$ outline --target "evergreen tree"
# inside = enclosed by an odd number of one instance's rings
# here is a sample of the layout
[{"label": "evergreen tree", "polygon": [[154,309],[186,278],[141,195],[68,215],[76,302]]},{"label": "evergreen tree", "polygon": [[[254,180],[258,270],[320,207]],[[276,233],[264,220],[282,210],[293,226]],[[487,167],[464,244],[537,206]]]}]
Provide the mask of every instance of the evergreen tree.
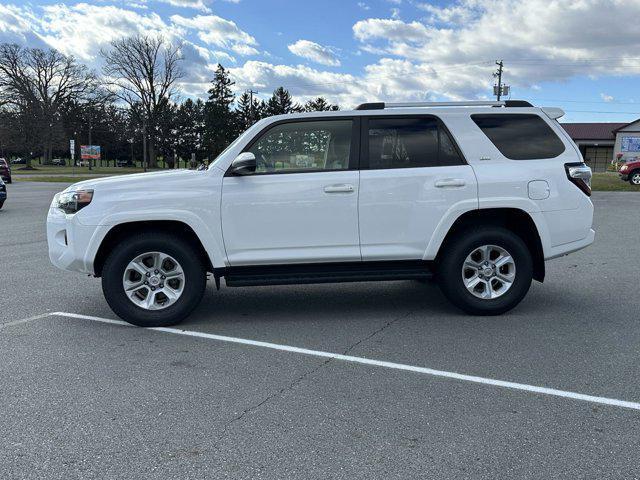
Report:
[{"label": "evergreen tree", "polygon": [[164,106],[157,118],[156,127],[157,148],[164,160],[164,166],[170,168],[175,168],[175,157],[179,139],[179,135],[177,127],[177,112],[178,108],[176,104],[170,103]]},{"label": "evergreen tree", "polygon": [[263,110],[262,106],[265,102],[260,102],[255,98],[252,99],[250,93],[244,92],[238,99],[236,111],[239,132],[243,132],[254,124],[258,120],[262,117]]},{"label": "evergreen tree", "polygon": [[318,97],[313,100],[309,100],[304,106],[304,111],[308,112],[321,111],[338,111],[340,106],[331,104],[323,97]]},{"label": "evergreen tree", "polygon": [[176,116],[176,127],[178,134],[178,139],[176,148],[178,156],[186,161],[190,161],[192,154],[196,154],[196,158],[202,157],[203,139],[205,130],[204,117],[205,103],[201,100],[194,101],[188,98],[184,103],[179,106]]},{"label": "evergreen tree", "polygon": [[214,158],[225,149],[228,144],[233,140],[237,132],[235,118],[235,112],[230,108],[236,98],[231,88],[235,83],[230,78],[228,72],[219,63],[212,81],[212,86],[208,92],[209,96],[205,106],[205,145],[212,158]]},{"label": "evergreen tree", "polygon": [[267,104],[266,111],[267,115],[278,115],[298,112],[303,111],[303,108],[297,104],[294,104],[291,94],[287,90],[282,87],[278,87],[273,93]]}]

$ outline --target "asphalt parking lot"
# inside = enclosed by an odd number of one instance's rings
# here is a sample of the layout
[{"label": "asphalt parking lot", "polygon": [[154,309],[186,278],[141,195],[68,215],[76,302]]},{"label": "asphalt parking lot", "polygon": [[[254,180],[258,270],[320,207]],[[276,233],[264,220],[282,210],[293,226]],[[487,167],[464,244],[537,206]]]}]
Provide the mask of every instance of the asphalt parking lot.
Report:
[{"label": "asphalt parking lot", "polygon": [[[147,330],[106,322],[116,318],[103,299],[99,280],[55,269],[49,262],[44,224],[48,205],[60,184],[9,184],[9,199],[0,215],[0,478],[7,478],[384,478],[640,478],[640,275],[640,194],[595,192],[597,240],[590,248],[547,264],[547,282],[534,285],[524,303],[507,315],[489,318],[467,317],[450,306],[435,285],[401,282],[221,289],[218,293],[210,282],[205,300],[191,318],[174,330]],[[533,388],[516,389],[490,383],[496,379]],[[570,395],[536,393],[536,387],[555,389]],[[481,379],[454,378],[457,373]],[[322,351],[347,357],[321,356]],[[610,402],[580,396],[603,397]]]}]

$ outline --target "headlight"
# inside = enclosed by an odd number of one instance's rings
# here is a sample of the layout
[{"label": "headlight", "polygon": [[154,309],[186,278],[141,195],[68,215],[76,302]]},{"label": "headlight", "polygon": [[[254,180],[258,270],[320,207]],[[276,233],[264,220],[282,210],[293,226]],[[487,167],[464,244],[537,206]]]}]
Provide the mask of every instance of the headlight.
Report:
[{"label": "headlight", "polygon": [[620,172],[624,172],[628,170],[628,165],[623,165],[620,170]]},{"label": "headlight", "polygon": [[68,214],[74,214],[91,203],[93,196],[93,190],[78,190],[74,191],[63,192],[56,194],[51,205],[55,208],[59,208]]}]

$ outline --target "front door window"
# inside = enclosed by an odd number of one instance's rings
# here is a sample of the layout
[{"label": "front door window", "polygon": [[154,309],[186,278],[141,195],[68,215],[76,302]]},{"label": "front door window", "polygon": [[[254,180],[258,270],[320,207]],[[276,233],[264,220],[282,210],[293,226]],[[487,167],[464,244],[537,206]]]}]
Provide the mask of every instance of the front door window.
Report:
[{"label": "front door window", "polygon": [[351,152],[352,120],[336,120],[334,121],[314,121],[285,123],[273,127],[260,137],[248,150],[256,156],[257,164],[256,174],[307,172],[318,171],[334,171],[347,170],[350,164]]}]

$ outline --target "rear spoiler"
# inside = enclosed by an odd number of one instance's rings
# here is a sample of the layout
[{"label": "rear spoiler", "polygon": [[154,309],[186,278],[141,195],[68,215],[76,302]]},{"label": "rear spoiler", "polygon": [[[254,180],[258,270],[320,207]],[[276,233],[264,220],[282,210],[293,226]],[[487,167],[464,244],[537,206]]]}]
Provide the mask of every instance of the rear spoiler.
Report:
[{"label": "rear spoiler", "polygon": [[564,110],[554,107],[541,107],[541,109],[545,114],[551,118],[551,119],[556,120],[564,116],[565,114]]}]

